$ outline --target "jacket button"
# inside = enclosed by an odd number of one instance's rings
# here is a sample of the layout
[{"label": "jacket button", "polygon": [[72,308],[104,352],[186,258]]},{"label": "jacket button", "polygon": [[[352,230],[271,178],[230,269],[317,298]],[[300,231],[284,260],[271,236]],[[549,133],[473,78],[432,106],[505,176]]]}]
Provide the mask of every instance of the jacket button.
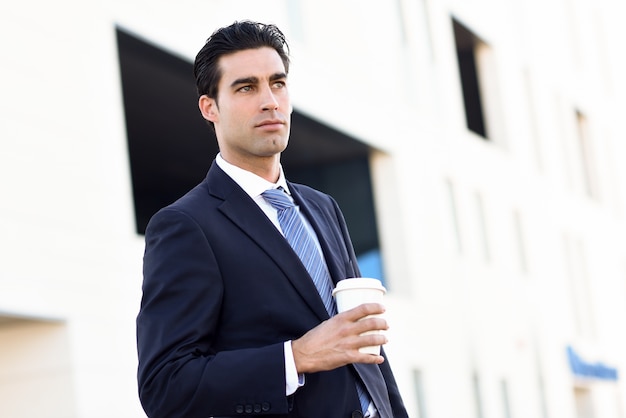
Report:
[{"label": "jacket button", "polygon": [[270,409],[270,403],[266,402],[265,402],[261,404],[262,412],[268,412]]},{"label": "jacket button", "polygon": [[251,414],[253,411],[253,406],[249,404],[248,403],[245,407],[245,411],[247,414]]},{"label": "jacket button", "polygon": [[242,414],[244,412],[244,408],[243,405],[236,405],[236,410],[235,410],[237,414]]},{"label": "jacket button", "polygon": [[357,410],[356,410],[352,412],[351,417],[352,418],[363,418],[363,413],[361,411]]},{"label": "jacket button", "polygon": [[254,407],[254,413],[258,413],[257,414],[261,412],[262,410],[262,408],[260,404],[255,404]]}]

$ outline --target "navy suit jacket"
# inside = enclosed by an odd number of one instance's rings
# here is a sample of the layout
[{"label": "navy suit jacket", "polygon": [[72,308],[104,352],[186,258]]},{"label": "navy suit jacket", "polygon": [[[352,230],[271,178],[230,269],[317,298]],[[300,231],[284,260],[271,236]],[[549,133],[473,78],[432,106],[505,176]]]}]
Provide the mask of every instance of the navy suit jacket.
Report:
[{"label": "navy suit jacket", "polygon": [[[284,342],[301,336],[329,317],[310,277],[298,257],[280,233],[252,199],[213,162],[205,180],[176,202],[155,214],[147,227],[145,241],[143,296],[137,320],[138,376],[140,399],[148,417],[197,418],[236,416],[343,418],[358,416],[359,403],[354,382],[358,375],[363,380],[382,418],[395,418],[407,416],[388,362],[378,365],[356,364],[325,372],[307,374],[305,384],[290,396],[285,396]],[[288,183],[292,196],[316,231],[332,277],[336,281],[360,274],[345,222],[337,204],[331,197],[306,186]]]}]

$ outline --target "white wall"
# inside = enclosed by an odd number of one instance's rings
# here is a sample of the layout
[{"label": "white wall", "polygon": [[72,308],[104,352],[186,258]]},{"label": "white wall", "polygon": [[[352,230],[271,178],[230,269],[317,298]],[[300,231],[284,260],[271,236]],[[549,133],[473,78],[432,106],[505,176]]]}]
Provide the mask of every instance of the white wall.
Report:
[{"label": "white wall", "polygon": [[[135,231],[115,35],[116,24],[191,61],[214,28],[245,18],[274,22],[284,29],[292,43],[291,91],[296,108],[381,150],[371,159],[383,250],[389,285],[390,358],[412,416],[418,416],[411,369],[422,370],[428,417],[474,417],[471,374],[479,372],[485,417],[503,416],[499,382],[507,379],[513,416],[542,416],[537,376],[545,378],[548,417],[574,417],[574,380],[566,362],[565,347],[574,343],[590,357],[626,371],[626,340],[621,330],[626,311],[625,199],[626,178],[623,116],[626,112],[623,6],[616,1],[562,0],[513,2],[424,0],[244,1],[69,1],[5,2],[0,5],[0,69],[0,312],[58,322],[0,326],[0,364],[18,368],[0,367],[0,404],[10,405],[12,416],[34,416],[37,406],[10,381],[43,344],[46,348],[36,365],[61,364],[62,375],[38,382],[57,395],[49,410],[61,417],[143,416],[136,396],[134,321],[140,299],[142,239]],[[450,15],[474,30],[492,49],[495,112],[499,135],[491,144],[480,139],[465,128]],[[576,332],[566,252],[567,243],[583,242],[583,254],[573,266],[585,266],[594,326],[593,336]],[[582,193],[572,109],[580,109],[589,118],[600,196],[592,201]],[[585,381],[599,405],[616,404],[596,413],[604,418],[623,417],[626,395],[623,382],[603,384]],[[519,272],[513,211],[521,215],[529,273]],[[483,197],[491,260],[483,261],[475,194]],[[462,250],[455,247],[446,180],[452,184],[456,199]]]}]

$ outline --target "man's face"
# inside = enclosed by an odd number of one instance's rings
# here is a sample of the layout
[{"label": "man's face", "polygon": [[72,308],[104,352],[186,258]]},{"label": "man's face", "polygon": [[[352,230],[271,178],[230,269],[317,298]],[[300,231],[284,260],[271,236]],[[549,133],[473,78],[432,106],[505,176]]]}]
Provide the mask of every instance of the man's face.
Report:
[{"label": "man's face", "polygon": [[218,96],[216,100],[203,96],[200,100],[200,107],[205,118],[213,122],[222,156],[231,163],[243,167],[252,164],[258,163],[259,159],[278,156],[287,146],[290,129],[290,117],[292,110],[287,87],[287,78],[284,65],[278,53],[273,48],[264,48],[244,50],[220,57],[219,64],[222,75],[218,85]]}]

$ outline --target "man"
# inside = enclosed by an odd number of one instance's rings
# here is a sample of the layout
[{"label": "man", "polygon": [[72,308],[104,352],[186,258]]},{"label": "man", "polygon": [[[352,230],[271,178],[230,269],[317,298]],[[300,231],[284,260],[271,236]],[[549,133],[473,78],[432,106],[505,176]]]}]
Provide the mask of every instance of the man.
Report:
[{"label": "man", "polygon": [[[384,313],[383,305],[367,304],[337,315],[328,291],[338,280],[359,275],[356,259],[342,214],[333,198],[312,189],[286,181],[279,160],[288,142],[292,109],[286,80],[289,68],[288,48],[282,33],[276,26],[245,21],[217,30],[197,55],[194,69],[199,95],[199,110],[215,130],[220,150],[204,181],[176,202],[158,212],[147,225],[142,304],[137,320],[139,392],[143,407],[150,418],[248,416],[334,418],[362,417],[399,418],[407,415],[385,356],[360,353],[360,347],[387,343],[384,334],[360,335],[366,331],[388,329],[384,318],[366,316]],[[290,245],[290,227],[282,223],[284,208],[274,206],[270,193],[299,208],[294,218],[306,236],[313,262],[301,262],[299,247]],[[317,286],[326,286],[321,295]]]}]

